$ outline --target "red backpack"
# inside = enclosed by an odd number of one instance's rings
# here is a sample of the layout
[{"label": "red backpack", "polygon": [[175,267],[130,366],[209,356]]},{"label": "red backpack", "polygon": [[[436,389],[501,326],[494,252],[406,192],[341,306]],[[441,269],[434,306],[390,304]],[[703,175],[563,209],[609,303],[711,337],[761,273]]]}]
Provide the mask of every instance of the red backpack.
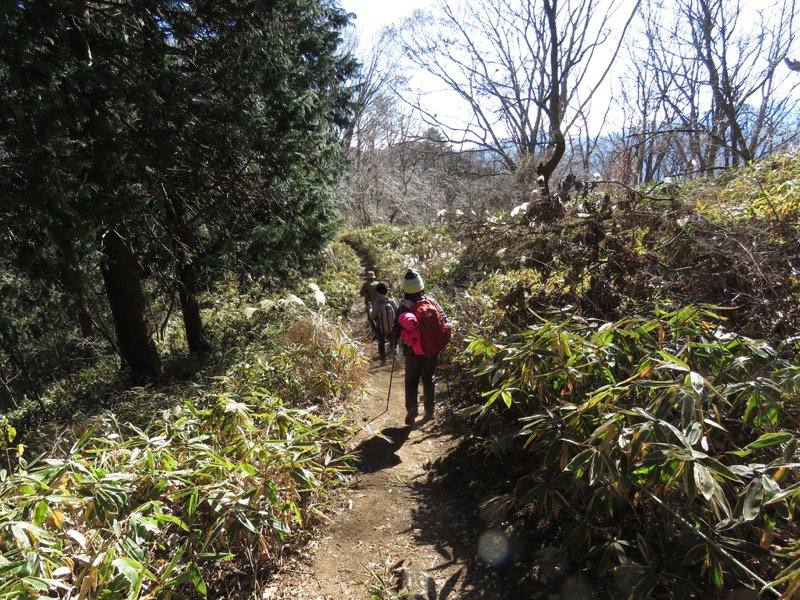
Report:
[{"label": "red backpack", "polygon": [[411,305],[410,309],[417,319],[419,324],[421,346],[425,355],[430,357],[442,351],[451,340],[452,334],[452,328],[446,321],[441,310],[433,300],[424,298]]}]

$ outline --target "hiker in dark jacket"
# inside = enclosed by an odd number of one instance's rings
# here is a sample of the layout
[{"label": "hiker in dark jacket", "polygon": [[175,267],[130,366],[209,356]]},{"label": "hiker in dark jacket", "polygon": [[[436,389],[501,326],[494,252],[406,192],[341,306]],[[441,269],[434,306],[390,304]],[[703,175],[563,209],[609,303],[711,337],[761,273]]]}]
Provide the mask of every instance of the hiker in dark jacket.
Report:
[{"label": "hiker in dark jacket", "polygon": [[411,331],[422,325],[407,316],[403,317],[404,313],[411,312],[413,316],[412,306],[417,302],[426,298],[435,304],[447,323],[446,316],[438,303],[424,293],[424,282],[420,274],[411,268],[405,274],[403,280],[404,300],[399,304],[395,327],[395,336],[403,342],[403,351],[405,359],[405,402],[407,413],[405,420],[406,425],[413,425],[418,415],[418,393],[420,381],[422,382],[425,419],[431,419],[435,405],[435,371],[438,364],[440,353],[429,356],[420,353],[419,337]]},{"label": "hiker in dark jacket", "polygon": [[388,357],[394,359],[396,351],[397,339],[394,332],[394,327],[398,310],[398,304],[395,300],[388,297],[388,288],[385,283],[380,282],[375,286],[378,296],[377,300],[373,303],[370,318],[373,328],[377,335],[379,356],[382,366],[386,364],[387,356],[387,341],[389,348]]}]

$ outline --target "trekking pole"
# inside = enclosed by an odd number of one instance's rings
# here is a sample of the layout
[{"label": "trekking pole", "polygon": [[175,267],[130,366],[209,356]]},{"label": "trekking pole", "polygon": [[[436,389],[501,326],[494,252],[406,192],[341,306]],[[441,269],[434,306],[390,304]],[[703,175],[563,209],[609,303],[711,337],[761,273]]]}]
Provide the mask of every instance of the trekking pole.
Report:
[{"label": "trekking pole", "polygon": [[392,358],[392,366],[390,376],[390,380],[388,388],[386,408],[384,412],[388,412],[392,384],[393,376],[394,369],[396,360],[397,360],[395,351]]}]

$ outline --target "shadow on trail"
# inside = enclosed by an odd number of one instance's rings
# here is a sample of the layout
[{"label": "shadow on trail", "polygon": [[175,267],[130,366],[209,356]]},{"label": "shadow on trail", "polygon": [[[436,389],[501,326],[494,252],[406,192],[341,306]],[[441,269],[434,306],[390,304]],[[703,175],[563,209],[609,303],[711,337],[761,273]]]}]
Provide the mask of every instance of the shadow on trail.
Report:
[{"label": "shadow on trail", "polygon": [[395,466],[401,462],[396,453],[408,439],[411,429],[410,427],[390,427],[384,429],[378,434],[365,440],[356,447],[354,451],[358,457],[354,464],[358,471],[365,472],[372,472]]},{"label": "shadow on trail", "polygon": [[[532,599],[547,598],[554,590],[541,582],[532,568],[534,555],[544,539],[529,539],[530,531],[515,521],[502,499],[510,489],[503,465],[488,463],[485,453],[477,450],[473,440],[465,438],[446,455],[435,457],[427,468],[427,473],[413,484],[412,489],[418,501],[418,509],[412,513],[414,534],[419,542],[434,547],[441,559],[428,569],[429,577],[425,593],[417,596],[421,600],[493,600],[509,598]],[[433,427],[452,434],[462,426],[455,417],[436,421]],[[437,573],[458,565],[458,571],[436,589]]]},{"label": "shadow on trail", "polygon": [[426,592],[425,597],[419,594],[415,596],[415,600],[448,600],[453,597],[451,595],[455,590],[458,581],[463,573],[463,568],[454,573],[442,586],[437,592],[436,583],[433,578],[428,578],[426,588]]}]

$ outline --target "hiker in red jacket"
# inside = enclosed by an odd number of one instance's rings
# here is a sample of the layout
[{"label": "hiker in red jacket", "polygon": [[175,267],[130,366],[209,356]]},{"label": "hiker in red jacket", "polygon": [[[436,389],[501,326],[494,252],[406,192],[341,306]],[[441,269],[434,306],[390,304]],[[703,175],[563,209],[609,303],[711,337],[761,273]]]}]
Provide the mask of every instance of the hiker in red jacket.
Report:
[{"label": "hiker in red jacket", "polygon": [[423,389],[423,402],[426,420],[432,417],[435,405],[435,373],[441,351],[450,340],[451,329],[446,316],[438,303],[424,294],[424,282],[420,274],[410,268],[405,274],[403,280],[404,299],[398,308],[395,329],[396,336],[403,341],[403,350],[405,358],[405,402],[407,413],[405,420],[406,425],[413,425],[418,415],[418,392],[421,380]]}]

